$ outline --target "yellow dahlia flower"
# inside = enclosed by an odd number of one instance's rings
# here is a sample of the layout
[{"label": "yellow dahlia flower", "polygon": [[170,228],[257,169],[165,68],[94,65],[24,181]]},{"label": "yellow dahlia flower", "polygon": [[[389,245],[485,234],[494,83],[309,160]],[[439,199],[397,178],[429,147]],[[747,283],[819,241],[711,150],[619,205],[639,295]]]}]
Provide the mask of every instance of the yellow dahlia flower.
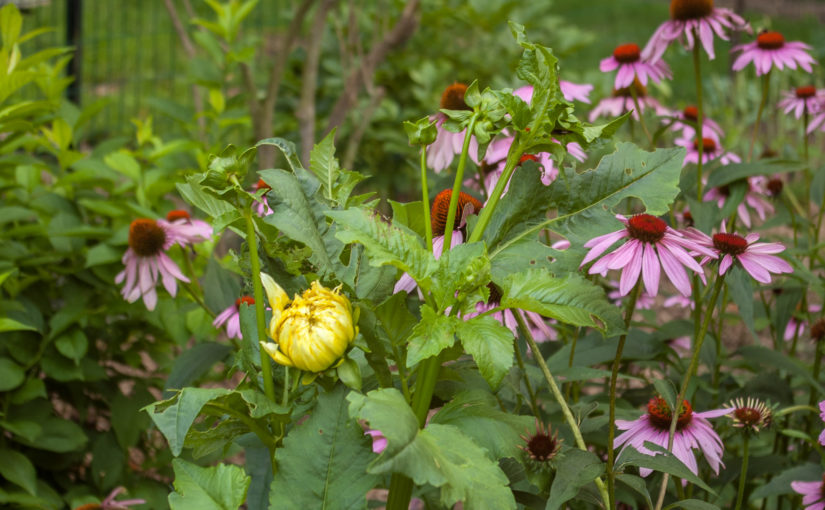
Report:
[{"label": "yellow dahlia flower", "polygon": [[276,363],[314,373],[321,372],[336,364],[353,343],[357,330],[351,304],[347,298],[340,293],[340,286],[332,290],[326,288],[316,281],[300,296],[296,295],[291,303],[285,291],[268,275],[262,274],[262,281],[273,313],[267,333],[275,342],[261,342],[262,347]]}]

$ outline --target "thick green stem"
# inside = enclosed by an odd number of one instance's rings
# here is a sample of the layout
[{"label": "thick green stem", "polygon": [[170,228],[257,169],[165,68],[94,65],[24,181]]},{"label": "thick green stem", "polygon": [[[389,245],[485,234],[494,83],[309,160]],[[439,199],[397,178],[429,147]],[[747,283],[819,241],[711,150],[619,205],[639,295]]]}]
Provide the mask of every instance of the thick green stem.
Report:
[{"label": "thick green stem", "polygon": [[[672,451],[676,429],[681,407],[688,389],[689,383],[698,366],[699,355],[710,323],[717,300],[724,283],[724,274],[717,277],[714,287],[713,293],[708,302],[707,311],[695,342],[691,362],[688,369],[683,378],[682,384],[678,395],[674,404],[675,408],[671,410],[672,417],[669,432],[667,450]],[[669,477],[669,473],[664,473],[660,488],[657,503],[654,510],[661,510],[663,504]]]},{"label": "thick green stem", "polygon": [[[525,324],[523,319],[519,314],[515,314],[516,318],[528,344],[534,354],[534,358],[537,362],[549,386],[554,397],[561,408],[565,419],[574,436],[577,447],[583,451],[587,451],[587,446],[584,441],[577,423],[565,400],[563,395],[555,380],[546,364],[536,343]],[[609,495],[606,486],[600,476],[596,477],[594,481],[600,493],[602,499],[605,505],[609,505]]]},{"label": "thick green stem", "polygon": [[633,289],[625,311],[625,332],[619,339],[612,367],[609,391],[609,410],[608,429],[607,452],[607,465],[606,469],[609,500],[609,508],[615,508],[615,473],[613,467],[615,456],[613,445],[615,437],[615,412],[616,390],[619,369],[621,364],[621,359],[623,350],[631,320],[640,292],[642,283],[640,279],[636,284]]},{"label": "thick green stem", "polygon": [[749,453],[749,437],[748,433],[745,433],[743,443],[743,457],[736,502],[734,510],[740,510],[743,500],[747,476]]},{"label": "thick green stem", "polygon": [[465,136],[454,182],[444,232],[444,243],[443,251],[448,251],[451,247],[452,237],[456,218],[459,195],[463,181],[463,176],[468,154],[470,142],[477,117],[474,115],[471,119],[467,128]]},{"label": "thick green stem", "polygon": [[698,157],[697,166],[697,200],[702,202],[702,192],[703,184],[702,180],[703,160],[703,134],[704,136],[703,125],[704,118],[703,109],[703,102],[701,72],[700,47],[698,33],[694,31],[695,43],[693,49],[693,58],[697,104],[697,120],[696,133]]},{"label": "thick green stem", "polygon": [[768,98],[769,92],[769,79],[771,72],[770,71],[763,75],[762,84],[762,96],[751,138],[748,158],[748,162],[752,161],[755,142],[761,122],[762,114]]},{"label": "thick green stem", "polygon": [[430,213],[429,194],[427,179],[426,152],[426,147],[422,147],[420,158],[422,194],[422,205],[424,218],[426,238],[426,246],[429,251],[432,246],[432,230]]},{"label": "thick green stem", "polygon": [[484,208],[482,209],[477,223],[469,238],[468,243],[479,241],[490,220],[499,200],[517,165],[523,151],[517,135],[510,148],[503,172],[491,194]]},{"label": "thick green stem", "polygon": [[[247,228],[247,238],[255,303],[258,342],[266,342],[265,302],[263,289],[260,276],[260,263],[257,240],[252,209],[247,207],[244,214]],[[264,349],[260,349],[261,365],[261,374],[263,381],[265,394],[272,402],[276,401],[274,382],[272,376],[269,357]]]}]

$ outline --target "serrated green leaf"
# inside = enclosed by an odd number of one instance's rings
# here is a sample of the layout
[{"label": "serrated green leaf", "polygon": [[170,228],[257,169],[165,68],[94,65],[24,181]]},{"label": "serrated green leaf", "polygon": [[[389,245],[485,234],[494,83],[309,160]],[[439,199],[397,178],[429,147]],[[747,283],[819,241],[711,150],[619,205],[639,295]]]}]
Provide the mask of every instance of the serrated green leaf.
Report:
[{"label": "serrated green leaf", "polygon": [[461,321],[452,316],[440,314],[427,305],[422,305],[421,310],[422,319],[413,328],[408,341],[407,366],[412,367],[424,359],[437,355],[442,351],[452,346],[457,325]]},{"label": "serrated green leaf", "polygon": [[441,489],[441,503],[450,508],[459,501],[464,501],[465,507],[477,509],[515,509],[516,504],[508,485],[508,479],[495,462],[490,459],[485,451],[454,426],[435,423],[429,424],[426,429],[419,431],[415,416],[399,391],[393,388],[371,391],[367,395],[349,394],[350,415],[367,420],[370,427],[381,431],[388,440],[387,448],[369,465],[368,472],[376,474],[402,473],[411,478],[418,485],[430,484]]},{"label": "serrated green leaf", "polygon": [[463,321],[456,321],[456,331],[464,348],[473,358],[478,366],[481,373],[493,389],[497,388],[503,378],[509,370],[513,363],[514,338],[512,332],[491,316],[482,316]]},{"label": "serrated green leaf", "polygon": [[237,510],[244,502],[250,479],[239,466],[224,464],[203,468],[180,459],[173,459],[173,466],[175,474],[174,486],[175,492],[171,493],[168,498],[171,510]]},{"label": "serrated green leaf", "polygon": [[[433,297],[439,309],[445,309],[457,300],[461,302],[465,297],[474,298],[472,291],[487,285],[490,279],[490,264],[484,243],[462,243],[447,251],[438,259],[436,268],[431,277],[432,282],[431,289]],[[471,300],[470,305],[475,305]]]},{"label": "serrated green leaf", "polygon": [[530,229],[546,220],[547,209],[550,205],[551,194],[550,189],[541,182],[541,172],[536,164],[532,162],[528,162],[521,165],[514,174],[507,192],[501,199],[492,216],[489,224],[484,233],[484,239],[489,247],[493,248],[499,243],[513,237],[526,230]]},{"label": "serrated green leaf", "polygon": [[575,497],[580,488],[592,483],[594,479],[600,476],[604,470],[604,463],[592,452],[572,448],[565,451],[562,458],[558,463],[557,471],[551,487],[546,510],[557,510],[566,502]]},{"label": "serrated green leaf", "polygon": [[[167,440],[173,455],[178,456],[182,451],[187,432],[205,404],[212,400],[229,394],[230,390],[219,388],[199,388],[187,387],[174,397],[168,400],[154,403],[144,408]],[[163,411],[156,411],[160,406]]]},{"label": "serrated green leaf", "polygon": [[545,270],[530,270],[512,274],[497,284],[502,288],[501,306],[532,311],[571,325],[597,328],[611,335],[621,332],[623,328],[623,322],[619,309],[607,301],[602,288],[590,282],[578,274],[570,274],[562,278],[556,278]]},{"label": "serrated green leaf", "polygon": [[406,228],[395,223],[389,224],[372,212],[362,209],[350,209],[345,211],[328,211],[327,215],[335,221],[339,227],[335,237],[345,243],[357,242],[365,246],[371,265],[377,266],[389,264],[410,274],[422,288],[428,289],[430,284],[429,277],[436,268],[437,263],[431,252],[422,247],[420,238]]},{"label": "serrated green leaf", "polygon": [[303,508],[344,509],[364,507],[366,493],[376,484],[377,476],[366,473],[367,466],[374,457],[371,447],[371,441],[355,420],[348,417],[347,410],[346,389],[339,385],[334,391],[321,394],[309,420],[291,430],[284,440],[284,446],[277,450],[276,457],[278,468],[271,487],[270,510]]},{"label": "serrated green leaf", "polygon": [[255,146],[256,147],[267,145],[276,147],[283,153],[293,172],[297,172],[299,169],[303,171],[303,167],[298,156],[296,148],[294,143],[288,140],[281,138],[268,138],[259,141]]},{"label": "serrated green leaf", "polygon": [[334,139],[336,130],[335,128],[326,135],[322,141],[315,145],[310,153],[310,170],[314,173],[321,183],[324,192],[324,196],[330,201],[334,200],[333,192],[340,168],[338,161],[335,157],[335,150]]}]

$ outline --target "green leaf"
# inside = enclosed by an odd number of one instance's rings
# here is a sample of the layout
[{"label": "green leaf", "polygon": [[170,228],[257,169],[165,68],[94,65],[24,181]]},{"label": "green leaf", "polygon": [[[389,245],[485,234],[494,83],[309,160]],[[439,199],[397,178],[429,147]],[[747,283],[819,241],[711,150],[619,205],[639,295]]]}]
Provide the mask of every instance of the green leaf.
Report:
[{"label": "green leaf", "polygon": [[140,179],[141,170],[140,165],[136,159],[126,151],[117,151],[109,154],[104,157],[104,162],[111,168],[135,181]]},{"label": "green leaf", "polygon": [[16,451],[4,448],[0,448],[0,475],[8,481],[21,487],[34,497],[37,491],[36,486],[37,478],[35,468],[26,456]]},{"label": "green leaf", "polygon": [[644,479],[638,476],[626,474],[618,474],[616,477],[616,481],[628,487],[643,497],[648,508],[653,508],[653,504]]},{"label": "green leaf", "polygon": [[454,426],[432,423],[419,432],[415,416],[399,391],[392,388],[372,391],[365,395],[351,393],[348,397],[350,403],[350,415],[367,420],[370,427],[381,431],[388,440],[387,448],[369,465],[367,472],[376,474],[401,473],[411,478],[418,485],[428,484],[441,488],[441,503],[449,508],[459,501],[464,501],[466,507],[482,509],[515,509],[516,505],[512,493],[508,487],[508,479],[495,462],[488,457],[487,452]]},{"label": "green leaf", "polygon": [[37,449],[60,453],[65,453],[79,450],[89,440],[79,425],[70,421],[52,417],[48,417],[39,420],[40,433],[34,440],[30,441],[27,439],[20,442]]},{"label": "green leaf", "polygon": [[109,245],[104,243],[101,243],[89,249],[86,254],[85,268],[88,268],[100,265],[108,264],[120,261],[123,255],[123,249],[116,249]]},{"label": "green leaf", "polygon": [[494,254],[490,257],[492,278],[497,281],[504,279],[516,268],[546,269],[553,272],[552,264],[561,252],[542,243],[534,236],[524,237],[513,243],[509,243],[502,249],[494,249]]},{"label": "green leaf", "polygon": [[415,317],[409,310],[406,305],[407,297],[402,293],[395,293],[375,308],[375,313],[390,341],[393,345],[397,345],[407,338],[414,326],[418,323]]},{"label": "green leaf", "polygon": [[0,380],[0,391],[8,391],[22,384],[25,378],[25,372],[21,367],[8,358],[2,357],[4,358],[0,358]]},{"label": "green leaf", "polygon": [[604,469],[604,463],[592,452],[571,448],[564,452],[563,456],[557,464],[558,468],[550,490],[546,510],[557,510],[566,502],[575,497],[581,487],[593,482],[595,478],[600,477]]},{"label": "green leaf", "polygon": [[320,181],[324,192],[324,196],[330,201],[334,200],[333,192],[340,168],[338,161],[335,157],[335,150],[334,139],[336,131],[334,127],[324,138],[321,142],[315,145],[310,153],[310,169]]},{"label": "green leaf", "polygon": [[339,385],[334,391],[321,394],[309,419],[303,424],[292,429],[284,440],[284,446],[277,450],[276,457],[278,468],[271,487],[270,510],[304,508],[345,509],[364,507],[366,493],[376,484],[378,477],[372,474],[365,474],[367,466],[374,457],[371,448],[371,441],[354,419],[349,418],[347,411],[346,389]]},{"label": "green leaf", "polygon": [[184,199],[190,204],[196,207],[213,218],[218,218],[225,214],[235,211],[235,207],[227,202],[206,191],[197,181],[197,176],[187,176],[187,183],[177,183],[176,186],[178,191]]},{"label": "green leaf", "polygon": [[[230,390],[219,388],[199,388],[187,387],[174,397],[168,400],[154,403],[144,408],[167,440],[173,455],[178,456],[182,451],[187,432],[205,404],[214,399],[229,394]],[[158,408],[163,408],[159,412]]]},{"label": "green leaf", "polygon": [[682,500],[667,506],[663,510],[672,510],[680,508],[686,510],[719,510],[720,507],[701,500],[693,499],[689,499],[687,500]]},{"label": "green leaf", "polygon": [[494,395],[485,391],[473,390],[460,393],[453,400],[446,404],[431,418],[430,422],[454,426],[460,429],[477,444],[487,450],[490,457],[495,460],[507,457],[520,458],[523,452],[518,446],[524,443],[520,436],[534,427],[534,417],[512,414],[501,411]]},{"label": "green leaf", "polygon": [[284,155],[292,170],[297,173],[298,169],[303,170],[303,167],[298,156],[294,143],[282,138],[268,138],[259,141],[254,147],[259,147],[263,145],[268,145],[277,147]]},{"label": "green leaf", "polygon": [[[646,441],[643,446],[657,453],[650,455],[639,452],[633,446],[627,445],[620,454],[616,464],[620,466],[617,471],[624,466],[629,465],[652,469],[652,470],[670,474],[688,481],[715,495],[716,493],[703,481],[697,476],[683,463],[674,455],[663,448],[653,443]],[[693,455],[692,450],[689,454]]]},{"label": "green leaf", "polygon": [[528,270],[523,272],[511,274],[499,284],[502,289],[503,296],[501,300],[501,307],[522,309],[532,311],[568,324],[597,328],[611,335],[619,333],[623,330],[623,322],[619,308],[608,302],[602,288],[590,282],[578,274],[570,274],[563,278],[556,278],[545,270]]},{"label": "green leaf", "polygon": [[465,297],[470,299],[469,305],[475,305],[478,297],[477,293],[473,292],[486,285],[490,280],[490,264],[484,243],[462,243],[447,251],[438,259],[436,269],[432,275],[432,294],[439,309],[445,309],[457,301],[461,302]]},{"label": "green leaf", "polygon": [[402,225],[408,228],[423,238],[425,235],[425,228],[424,215],[421,201],[408,202],[404,203],[388,200],[393,212],[392,217],[394,223]]},{"label": "green leaf", "polygon": [[11,331],[20,331],[24,330],[31,331],[37,331],[37,329],[31,326],[24,324],[20,322],[3,316],[0,320],[0,333]]},{"label": "green leaf", "polygon": [[327,215],[335,221],[339,227],[336,237],[344,243],[358,242],[364,245],[370,258],[370,264],[376,266],[390,264],[410,274],[422,288],[428,289],[430,284],[429,277],[436,268],[437,263],[431,252],[423,248],[420,238],[407,228],[394,223],[388,224],[373,212],[362,209],[351,209],[344,211],[328,211]]},{"label": "green leaf", "polygon": [[805,169],[805,164],[797,161],[792,161],[773,159],[764,159],[751,162],[743,163],[734,163],[725,166],[723,171],[719,171],[711,172],[708,178],[707,189],[723,186],[748,177],[756,176],[773,175],[778,173],[795,172],[801,171]]},{"label": "green leaf", "polygon": [[452,316],[437,313],[429,305],[421,305],[421,311],[422,319],[414,327],[408,341],[407,365],[411,367],[425,359],[437,355],[454,344],[454,336],[458,322],[463,322]]},{"label": "green leaf", "polygon": [[777,474],[768,482],[754,489],[749,498],[750,500],[760,499],[785,494],[793,494],[794,492],[790,485],[792,481],[822,481],[822,467],[817,463],[813,463],[809,462],[802,465],[795,466],[785,470]]},{"label": "green leaf", "polygon": [[232,350],[232,346],[215,342],[204,342],[185,350],[176,358],[164,388],[165,392],[175,389],[182,389],[191,384],[206,373],[218,362],[224,360]]},{"label": "green leaf", "polygon": [[756,333],[754,321],[754,290],[752,284],[750,275],[745,272],[740,266],[736,265],[728,272],[725,282],[729,289],[731,297],[736,304],[739,310],[739,315],[750,333],[756,339]]},{"label": "green leaf", "polygon": [[272,188],[269,192],[273,213],[264,218],[264,222],[274,226],[287,236],[308,246],[313,251],[310,260],[317,267],[323,277],[343,270],[339,258],[344,246],[334,237],[335,229],[328,225],[322,212],[324,208],[315,200],[312,188],[318,184],[310,181],[300,181],[296,175],[282,170],[265,170],[260,172],[261,178]]},{"label": "green leaf", "polygon": [[501,199],[491,218],[490,222],[484,233],[484,239],[489,247],[494,247],[499,243],[511,238],[524,231],[532,228],[546,220],[547,208],[550,204],[551,196],[550,188],[541,182],[541,172],[535,162],[525,162],[515,172],[507,192]]},{"label": "green leaf", "polygon": [[807,381],[812,386],[820,393],[824,393],[825,389],[811,374],[809,369],[802,364],[797,360],[793,359],[778,351],[761,346],[753,345],[741,347],[735,354],[741,356],[746,363],[754,369],[759,366],[764,366],[774,371],[779,370],[784,370]]},{"label": "green leaf", "polygon": [[138,387],[128,397],[117,391],[113,398],[110,398],[111,422],[114,433],[120,447],[124,452],[137,444],[143,432],[149,428],[151,421],[148,415],[140,412],[141,408],[150,404],[154,399],[146,389]]},{"label": "green leaf", "polygon": [[237,510],[244,502],[250,479],[239,466],[223,464],[215,466],[203,468],[179,459],[173,459],[173,465],[175,476],[174,485],[175,491],[168,496],[171,510]]},{"label": "green leaf", "polygon": [[[9,49],[18,41],[22,27],[22,17],[16,5],[9,3],[4,6],[0,12],[0,33],[2,33],[3,45],[3,49]],[[11,73],[11,69],[3,71]]]},{"label": "green leaf", "polygon": [[464,348],[474,359],[482,375],[492,388],[496,389],[513,364],[514,337],[511,331],[491,316],[483,316],[464,321],[457,321],[456,330],[459,338]]},{"label": "green leaf", "polygon": [[241,287],[238,276],[228,270],[223,268],[219,262],[214,258],[210,257],[205,270],[203,278],[204,300],[208,308],[213,312],[218,312],[218,313],[234,303],[240,295]]},{"label": "green leaf", "polygon": [[59,353],[72,360],[79,365],[80,361],[86,354],[88,347],[88,339],[81,329],[74,329],[68,333],[62,335],[55,341],[55,345]]}]

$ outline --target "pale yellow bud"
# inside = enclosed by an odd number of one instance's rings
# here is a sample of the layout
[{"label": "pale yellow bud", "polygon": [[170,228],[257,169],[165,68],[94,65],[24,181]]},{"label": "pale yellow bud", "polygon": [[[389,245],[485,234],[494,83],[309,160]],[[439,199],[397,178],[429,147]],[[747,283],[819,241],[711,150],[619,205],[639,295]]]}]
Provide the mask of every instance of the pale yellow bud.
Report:
[{"label": "pale yellow bud", "polygon": [[[261,273],[261,280],[269,302],[272,312],[272,319],[270,323],[270,329],[275,323],[280,316],[282,311],[290,301],[288,296],[282,288],[272,277],[265,273]],[[270,330],[270,337],[274,335]]]},{"label": "pale yellow bud", "polygon": [[300,296],[296,295],[292,303],[284,309],[287,300],[285,292],[270,278],[273,294],[267,286],[267,291],[273,311],[273,318],[269,326],[269,335],[276,343],[262,343],[262,346],[276,363],[315,373],[324,371],[338,362],[353,342],[357,331],[353,318],[352,306],[347,298],[340,294],[340,287],[333,290],[325,288],[316,281]]}]

